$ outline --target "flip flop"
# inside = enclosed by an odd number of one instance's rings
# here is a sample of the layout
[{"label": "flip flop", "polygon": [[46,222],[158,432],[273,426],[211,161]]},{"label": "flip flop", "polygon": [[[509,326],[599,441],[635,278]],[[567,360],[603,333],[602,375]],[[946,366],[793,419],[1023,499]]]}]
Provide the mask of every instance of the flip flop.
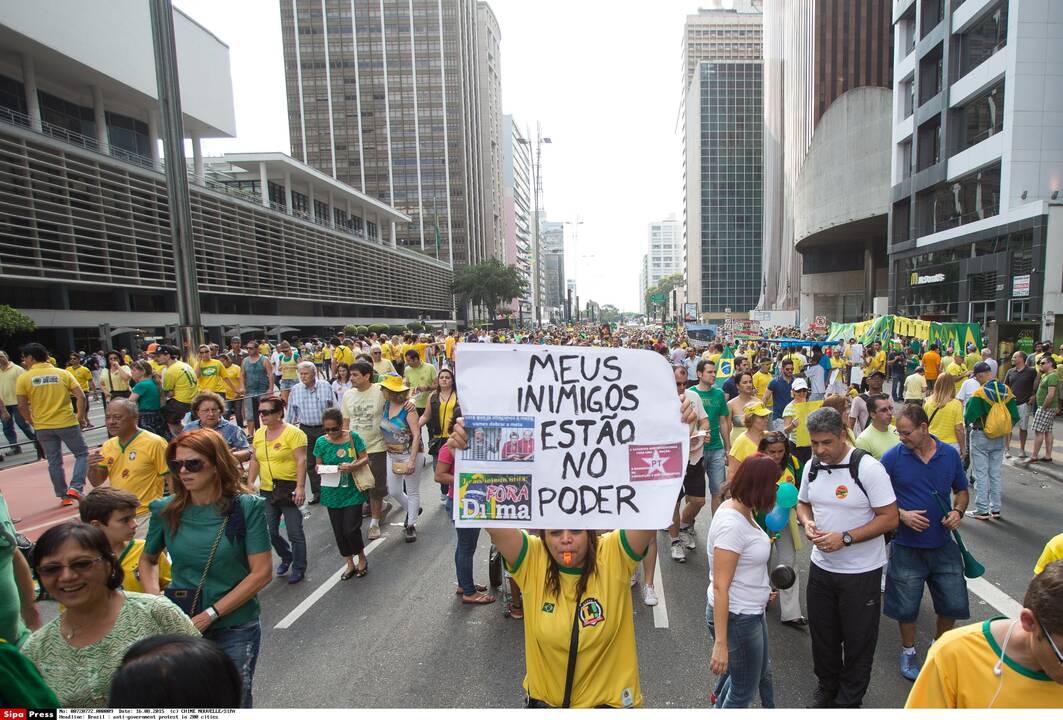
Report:
[{"label": "flip flop", "polygon": [[[483,585],[475,584],[475,591],[479,593],[483,593],[487,591],[487,587]],[[455,595],[463,595],[463,591],[460,585],[455,584]]]},{"label": "flip flop", "polygon": [[462,595],[462,602],[466,604],[489,604],[495,602],[496,600],[495,596],[487,593],[478,591],[478,592],[472,595]]}]

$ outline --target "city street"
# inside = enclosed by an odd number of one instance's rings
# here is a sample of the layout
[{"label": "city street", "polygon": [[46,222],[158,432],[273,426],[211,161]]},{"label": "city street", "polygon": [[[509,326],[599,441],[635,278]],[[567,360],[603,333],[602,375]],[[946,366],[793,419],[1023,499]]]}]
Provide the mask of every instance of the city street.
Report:
[{"label": "city street", "polygon": [[[256,705],[268,707],[517,707],[524,672],[522,622],[502,617],[502,605],[464,606],[453,592],[455,536],[427,467],[420,475],[425,511],[418,525],[419,541],[409,545],[402,543],[400,514],[392,512],[383,538],[369,545],[369,575],[340,582],[343,562],[336,552],[325,510],[316,505],[306,525],[310,558],[307,580],[293,587],[280,578],[262,593],[263,642],[256,675]],[[654,610],[643,605],[636,589],[633,602],[643,695],[647,707],[705,707],[712,680],[708,667],[709,641],[704,617],[707,571],[704,543],[709,517],[704,512],[696,523],[699,547],[682,566],[669,559],[666,535],[659,535],[660,566],[656,586],[661,602]],[[961,530],[972,553],[988,568],[985,577],[969,583],[972,622],[1017,611],[1035,561],[1045,541],[1063,528],[1063,474],[1056,470],[1031,472],[1005,463],[1004,520],[990,523],[965,518]],[[810,702],[813,682],[808,633],[779,625],[777,608],[771,606],[769,624],[776,704],[780,707],[804,707]],[[867,707],[902,706],[910,685],[897,671],[898,638],[895,623],[883,617]],[[918,650],[924,656],[932,627],[932,608],[927,594],[919,624]],[[22,471],[0,471],[0,483],[16,515],[25,512],[10,494]],[[483,532],[475,564],[477,582],[487,582],[488,537]],[[807,581],[808,545],[800,560],[802,585]],[[48,518],[54,523],[60,515],[48,498]],[[55,607],[46,603],[45,617],[51,617]],[[20,527],[39,522],[28,516]],[[33,466],[34,475],[43,471],[43,464]]]}]

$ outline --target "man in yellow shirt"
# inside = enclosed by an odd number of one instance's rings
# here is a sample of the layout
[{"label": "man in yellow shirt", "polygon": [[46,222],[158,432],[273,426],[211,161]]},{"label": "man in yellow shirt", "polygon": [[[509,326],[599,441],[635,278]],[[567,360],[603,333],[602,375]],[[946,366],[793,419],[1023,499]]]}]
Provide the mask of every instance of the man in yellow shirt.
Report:
[{"label": "man in yellow shirt", "polygon": [[1058,708],[1063,707],[1063,603],[1063,562],[1057,561],[1049,565],[1029,583],[1019,616],[1013,619],[999,617],[945,632],[932,646],[907,700],[906,709],[944,709]]},{"label": "man in yellow shirt", "polygon": [[339,364],[344,363],[350,366],[354,361],[354,356],[352,351],[342,343],[338,337],[332,337],[329,342],[333,349],[331,355],[330,366],[331,376],[337,375],[337,368]]},{"label": "man in yellow shirt", "polygon": [[[85,366],[81,363],[81,357],[78,353],[70,352],[67,370],[74,376],[86,397],[86,411],[87,413],[89,402],[89,398],[88,394],[90,390],[92,382],[92,372]],[[77,412],[76,398],[71,396],[72,411]]]},{"label": "man in yellow shirt", "polygon": [[454,362],[454,350],[457,343],[457,329],[450,329],[444,342],[444,352],[447,363],[453,366]]},{"label": "man in yellow shirt", "polygon": [[771,359],[766,356],[760,359],[759,364],[759,369],[752,377],[752,381],[756,390],[756,397],[763,397],[773,377],[771,373]]},{"label": "man in yellow shirt", "polygon": [[132,492],[140,500],[137,514],[147,516],[149,503],[163,496],[165,479],[169,472],[165,456],[168,443],[161,437],[138,427],[138,412],[136,403],[126,398],[116,398],[107,404],[105,417],[108,430],[112,435],[99,450],[90,454],[89,480],[96,488],[109,478],[111,487]]},{"label": "man in yellow shirt", "polygon": [[[88,451],[81,429],[89,425],[87,414],[87,399],[76,379],[67,370],[57,368],[49,363],[47,349],[39,343],[29,343],[21,349],[22,365],[28,369],[16,379],[16,393],[18,409],[23,418],[28,418],[48,461],[49,475],[56,495],[64,506],[73,505],[73,499],[79,499],[84,488],[88,461]],[[74,454],[75,459],[70,486],[67,486],[62,456],[62,444]],[[77,410],[72,409],[69,398],[73,394]]]},{"label": "man in yellow shirt", "polygon": [[156,353],[157,360],[164,368],[162,375],[162,385],[167,397],[162,409],[163,415],[174,437],[182,432],[184,416],[191,410],[191,402],[198,390],[196,374],[188,364],[180,360],[179,350],[175,346],[160,345]]},{"label": "man in yellow shirt", "polygon": [[887,359],[885,351],[883,350],[879,341],[873,342],[867,355],[867,364],[865,370],[865,377],[876,371],[886,374],[886,363]]},{"label": "man in yellow shirt", "polygon": [[219,395],[227,396],[228,391],[234,398],[237,389],[226,373],[225,367],[221,361],[211,356],[211,348],[207,345],[200,345],[199,350],[199,361],[196,369],[197,383],[197,390],[213,392]]}]

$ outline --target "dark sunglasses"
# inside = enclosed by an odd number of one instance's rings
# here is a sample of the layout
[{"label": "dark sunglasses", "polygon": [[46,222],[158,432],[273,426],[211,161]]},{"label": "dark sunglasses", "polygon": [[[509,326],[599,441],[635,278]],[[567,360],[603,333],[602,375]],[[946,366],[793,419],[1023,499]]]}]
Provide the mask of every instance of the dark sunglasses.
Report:
[{"label": "dark sunglasses", "polygon": [[171,460],[166,463],[172,474],[179,474],[182,470],[186,470],[191,473],[196,473],[203,469],[205,461],[198,458],[193,458],[185,460]]},{"label": "dark sunglasses", "polygon": [[259,409],[259,415],[270,415],[275,414],[281,412],[281,408],[276,408],[272,409]]},{"label": "dark sunglasses", "polygon": [[324,432],[328,434],[333,434],[337,433],[342,432],[342,428],[338,426],[334,426],[332,427],[325,427]]},{"label": "dark sunglasses", "polygon": [[1041,630],[1049,644],[1058,662],[1063,666],[1063,654],[1048,631],[1038,619],[1038,624]]}]

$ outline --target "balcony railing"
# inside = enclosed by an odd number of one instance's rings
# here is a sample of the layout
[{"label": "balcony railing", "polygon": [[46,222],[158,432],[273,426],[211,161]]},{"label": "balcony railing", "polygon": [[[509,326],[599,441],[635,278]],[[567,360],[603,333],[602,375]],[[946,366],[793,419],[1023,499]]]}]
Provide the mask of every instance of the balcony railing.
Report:
[{"label": "balcony railing", "polygon": [[995,216],[999,214],[999,204],[994,204],[978,210],[960,214],[954,214],[925,223],[918,234],[918,237],[933,234]]}]

